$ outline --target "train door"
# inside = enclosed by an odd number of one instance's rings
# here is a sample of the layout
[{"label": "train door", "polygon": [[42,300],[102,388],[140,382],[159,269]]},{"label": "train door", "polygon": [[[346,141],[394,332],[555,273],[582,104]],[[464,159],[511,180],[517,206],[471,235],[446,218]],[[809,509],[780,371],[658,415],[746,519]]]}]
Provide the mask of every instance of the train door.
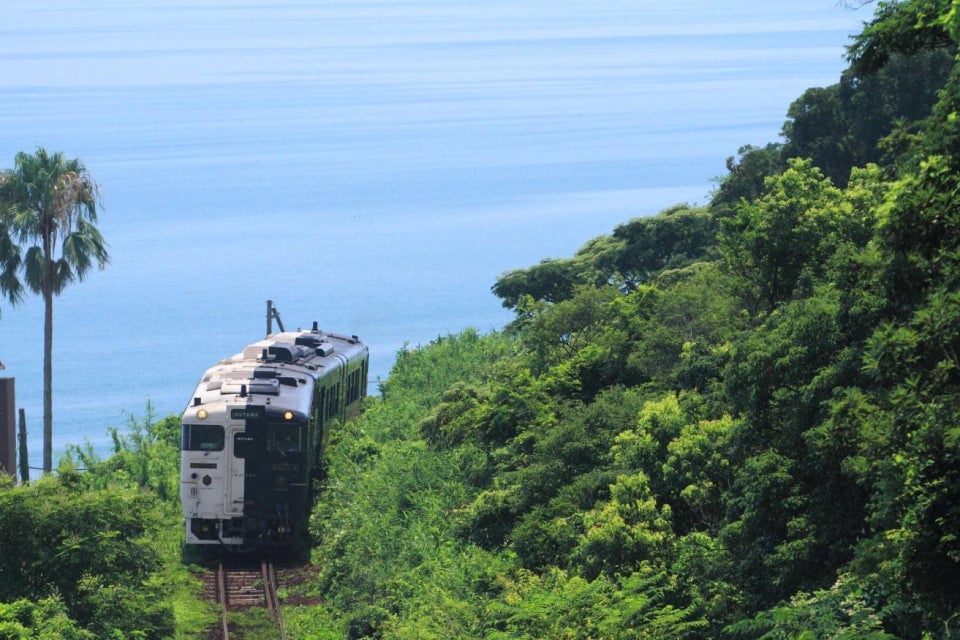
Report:
[{"label": "train door", "polygon": [[248,433],[242,423],[235,423],[227,427],[227,433],[228,451],[230,463],[229,470],[229,477],[226,482],[225,511],[228,515],[238,517],[244,514],[246,473],[246,459],[254,448],[254,440],[252,434]]}]

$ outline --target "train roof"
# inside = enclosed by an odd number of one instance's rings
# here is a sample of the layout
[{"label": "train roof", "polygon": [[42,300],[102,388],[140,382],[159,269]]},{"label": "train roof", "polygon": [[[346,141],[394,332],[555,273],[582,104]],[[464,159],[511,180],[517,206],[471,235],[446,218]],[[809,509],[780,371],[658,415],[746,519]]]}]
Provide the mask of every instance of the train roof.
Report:
[{"label": "train roof", "polygon": [[347,336],[314,330],[302,330],[277,333],[245,347],[243,351],[223,360],[206,371],[198,384],[185,413],[184,418],[198,407],[231,403],[267,404],[302,411],[309,409],[314,383],[328,371],[334,370],[365,353],[368,348],[355,336]]},{"label": "train roof", "polygon": [[301,330],[272,334],[263,340],[248,345],[243,352],[232,357],[228,361],[239,359],[296,364],[312,370],[340,362],[344,357],[350,360],[366,350],[366,346],[355,336],[346,336],[312,329],[308,331]]}]

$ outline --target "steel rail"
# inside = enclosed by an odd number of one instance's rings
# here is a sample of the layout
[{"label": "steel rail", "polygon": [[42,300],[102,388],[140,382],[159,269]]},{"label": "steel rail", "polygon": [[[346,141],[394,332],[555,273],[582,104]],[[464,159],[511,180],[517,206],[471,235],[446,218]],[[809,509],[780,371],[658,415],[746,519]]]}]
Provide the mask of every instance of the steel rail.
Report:
[{"label": "steel rail", "polygon": [[277,577],[275,567],[273,563],[262,559],[261,566],[262,577],[264,588],[264,595],[271,620],[277,623],[280,633],[281,640],[287,640],[283,618],[281,613],[279,597],[277,591]]},{"label": "steel rail", "polygon": [[222,633],[222,640],[229,640],[229,634],[227,618],[227,613],[228,607],[226,585],[225,572],[222,559],[218,565],[217,578],[217,596],[220,606],[220,610]]}]

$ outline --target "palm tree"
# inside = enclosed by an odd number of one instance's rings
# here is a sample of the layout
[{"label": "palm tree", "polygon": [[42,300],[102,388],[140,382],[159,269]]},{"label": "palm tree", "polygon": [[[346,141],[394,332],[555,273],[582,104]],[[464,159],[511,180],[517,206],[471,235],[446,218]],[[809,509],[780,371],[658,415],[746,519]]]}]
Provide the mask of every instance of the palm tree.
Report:
[{"label": "palm tree", "polygon": [[82,281],[95,262],[101,270],[109,260],[106,242],[95,226],[100,189],[79,159],[66,159],[61,152],[50,154],[40,146],[34,154],[21,152],[16,155],[14,169],[2,172],[0,179],[0,290],[14,305],[21,299],[24,287],[43,296],[44,307],[43,428],[43,466],[45,474],[52,470],[52,361],[53,297],[74,281]]}]

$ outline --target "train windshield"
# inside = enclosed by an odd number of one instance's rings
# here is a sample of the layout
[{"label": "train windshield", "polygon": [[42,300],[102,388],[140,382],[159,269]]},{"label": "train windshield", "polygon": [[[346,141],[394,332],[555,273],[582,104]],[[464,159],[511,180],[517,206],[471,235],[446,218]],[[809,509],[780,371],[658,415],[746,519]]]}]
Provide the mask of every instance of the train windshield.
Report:
[{"label": "train windshield", "polygon": [[300,452],[304,448],[302,443],[303,431],[299,425],[281,424],[277,424],[269,426],[267,447],[269,451],[284,453]]},{"label": "train windshield", "polygon": [[223,427],[219,425],[193,425],[183,424],[181,448],[187,451],[222,451],[224,447],[225,436]]}]

